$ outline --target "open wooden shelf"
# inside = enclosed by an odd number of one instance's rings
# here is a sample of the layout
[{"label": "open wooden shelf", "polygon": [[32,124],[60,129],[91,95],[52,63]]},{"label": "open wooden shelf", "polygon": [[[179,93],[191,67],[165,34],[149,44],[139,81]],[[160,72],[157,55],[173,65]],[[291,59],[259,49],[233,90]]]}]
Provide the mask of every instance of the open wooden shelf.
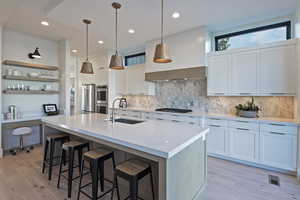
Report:
[{"label": "open wooden shelf", "polygon": [[4,59],[3,64],[8,65],[22,67],[32,68],[36,69],[49,70],[57,70],[60,68],[56,66],[51,66],[39,64],[28,63],[24,62],[9,60],[5,60]]},{"label": "open wooden shelf", "polygon": [[44,91],[40,90],[3,90],[3,93],[6,94],[59,94],[59,91],[49,90]]},{"label": "open wooden shelf", "polygon": [[33,77],[19,76],[15,76],[5,75],[4,74],[3,79],[12,80],[16,80],[31,81],[46,82],[58,82],[59,80],[60,79],[45,78]]}]

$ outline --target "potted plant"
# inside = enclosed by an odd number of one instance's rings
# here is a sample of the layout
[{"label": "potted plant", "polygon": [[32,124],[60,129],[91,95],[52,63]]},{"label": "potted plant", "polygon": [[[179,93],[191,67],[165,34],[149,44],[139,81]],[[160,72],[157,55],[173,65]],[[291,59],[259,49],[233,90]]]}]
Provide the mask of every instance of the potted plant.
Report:
[{"label": "potted plant", "polygon": [[235,107],[237,111],[237,115],[241,117],[251,118],[255,118],[258,117],[258,113],[260,109],[257,105],[255,105],[253,96],[250,102],[249,100],[246,104],[243,104],[245,105],[240,104],[236,106]]}]

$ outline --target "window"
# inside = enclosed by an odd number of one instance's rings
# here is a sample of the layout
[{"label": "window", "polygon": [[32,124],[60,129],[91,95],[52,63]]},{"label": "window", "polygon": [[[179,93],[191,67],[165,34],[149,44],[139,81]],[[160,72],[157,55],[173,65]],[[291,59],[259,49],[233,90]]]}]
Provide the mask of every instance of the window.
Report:
[{"label": "window", "polygon": [[132,55],[125,56],[125,66],[129,66],[134,65],[141,64],[145,63],[145,53],[146,52]]},{"label": "window", "polygon": [[286,22],[259,27],[229,34],[217,36],[215,38],[215,47],[216,51],[220,51],[229,49],[245,47],[252,46],[269,43],[274,42],[282,41],[286,40],[291,39],[291,22],[289,21],[287,22]]}]

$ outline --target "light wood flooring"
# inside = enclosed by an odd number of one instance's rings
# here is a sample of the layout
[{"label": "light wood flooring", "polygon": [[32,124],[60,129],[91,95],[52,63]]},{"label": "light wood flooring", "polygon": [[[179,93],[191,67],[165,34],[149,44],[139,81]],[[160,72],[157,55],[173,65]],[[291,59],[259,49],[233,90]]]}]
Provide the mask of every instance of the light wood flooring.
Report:
[{"label": "light wood flooring", "polygon": [[[204,200],[293,200],[300,199],[300,184],[295,177],[247,166],[242,165],[218,159],[209,158],[208,163],[208,184],[206,188]],[[49,183],[46,175],[41,174],[42,149],[39,147],[29,154],[25,153],[21,153],[16,156],[7,156],[0,160],[0,200],[62,200],[66,199],[66,190],[65,183],[62,184],[62,189],[56,189],[56,179],[57,169],[54,173],[54,179]],[[272,185],[268,183],[268,174],[276,175],[280,177],[280,186]],[[74,184],[74,194],[72,199],[76,199],[76,194],[77,184]],[[82,196],[82,200],[88,199]],[[110,199],[108,194],[107,199]]]}]

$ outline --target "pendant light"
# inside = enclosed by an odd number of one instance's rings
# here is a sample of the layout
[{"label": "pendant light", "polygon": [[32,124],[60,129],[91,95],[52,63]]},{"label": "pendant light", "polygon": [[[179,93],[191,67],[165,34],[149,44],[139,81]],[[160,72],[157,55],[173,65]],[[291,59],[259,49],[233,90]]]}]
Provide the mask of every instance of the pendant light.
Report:
[{"label": "pendant light", "polygon": [[160,44],[157,44],[156,47],[154,56],[153,61],[156,63],[169,63],[173,61],[169,58],[168,53],[167,45],[165,44],[163,40],[164,28],[164,4],[163,0],[161,0],[161,40]]},{"label": "pendant light", "polygon": [[122,70],[124,69],[123,58],[122,56],[118,55],[118,15],[117,17],[118,12],[116,11],[121,8],[121,4],[114,2],[112,5],[112,6],[115,10],[115,16],[116,14],[115,23],[115,31],[116,49],[115,55],[112,55],[111,58],[109,68],[112,69],[118,70]]},{"label": "pendant light", "polygon": [[89,74],[93,74],[93,70],[92,63],[89,62],[88,57],[88,25],[92,23],[90,22],[92,21],[85,19],[84,18],[83,23],[87,24],[86,25],[86,61],[82,63],[82,65],[80,73]]}]

